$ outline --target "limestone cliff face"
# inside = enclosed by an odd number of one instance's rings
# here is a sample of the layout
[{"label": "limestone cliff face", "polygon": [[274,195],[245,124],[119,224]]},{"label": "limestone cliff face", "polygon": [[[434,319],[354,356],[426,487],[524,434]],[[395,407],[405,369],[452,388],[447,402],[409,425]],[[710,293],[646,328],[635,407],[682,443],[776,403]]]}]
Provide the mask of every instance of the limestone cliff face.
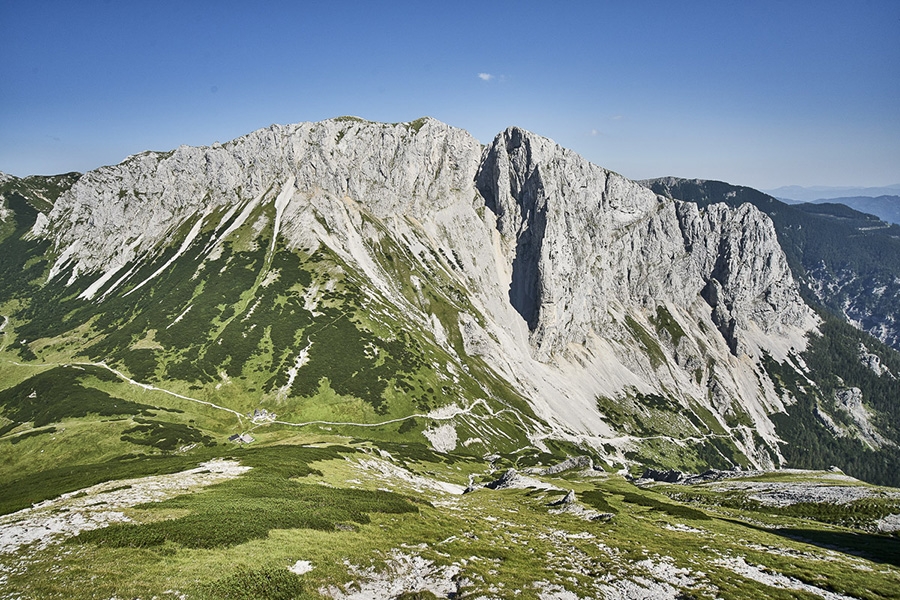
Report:
[{"label": "limestone cliff face", "polygon": [[831,205],[791,205],[754,189],[718,181],[665,177],[640,182],[655,192],[673,198],[691,201],[703,206],[719,202],[735,207],[750,202],[771,218],[794,275],[805,297],[815,298],[818,304],[857,327],[896,349],[900,349],[900,307],[896,301],[900,296],[900,270],[896,261],[889,258],[900,255],[900,227],[883,222],[874,216]]},{"label": "limestone cliff face", "polygon": [[699,295],[708,303],[714,322],[735,355],[750,351],[742,336],[756,329],[765,334],[782,334],[789,325],[809,322],[809,309],[802,303],[769,219],[749,204],[734,210],[720,204],[701,210],[694,204],[668,200],[623,177],[592,164],[545,139],[513,127],[497,137],[486,152],[477,177],[478,189],[497,218],[497,227],[505,242],[512,273],[508,299],[528,324],[537,355],[544,358],[571,343],[583,343],[590,331],[603,331],[608,323],[610,303],[651,307],[669,302],[688,307]]},{"label": "limestone cliff face", "polygon": [[[465,289],[474,314],[459,312],[459,327],[466,353],[477,354],[533,403],[537,413],[563,434],[598,440],[614,438],[617,426],[597,411],[597,396],[616,397],[630,390],[668,393],[681,405],[706,405],[722,426],[737,413],[748,415],[755,427],[732,432],[737,443],[756,464],[771,464],[778,442],[768,415],[783,407],[755,358],[762,350],[781,358],[804,345],[804,336],[816,323],[799,296],[768,218],[751,206],[706,208],[665,198],[548,140],[517,128],[509,128],[484,148],[470,134],[431,119],[391,125],[344,119],[266,128],[230,142],[202,148],[181,147],[169,153],[144,153],[84,175],[35,226],[34,234],[53,239],[57,259],[49,277],[92,278],[83,298],[97,300],[130,284],[134,265],[169,248],[188,247],[199,231],[219,228],[229,218],[250,213],[252,207],[274,202],[275,235],[289,248],[311,250],[325,244],[366,277],[373,289],[408,313],[411,325],[433,331],[436,342],[446,345],[446,325],[400,291],[417,281],[398,281],[384,269],[376,248],[383,240],[406,249],[412,257],[439,256],[434,265]],[[761,436],[772,452],[759,457],[753,435]]]},{"label": "limestone cliff face", "polygon": [[373,124],[354,119],[337,119],[322,122],[268,127],[230,142],[209,147],[181,147],[169,153],[148,152],[129,157],[123,163],[89,172],[55,205],[48,222],[43,222],[35,233],[52,237],[65,260],[76,264],[76,273],[104,271],[114,264],[123,264],[155,248],[176,234],[177,229],[195,213],[271,194],[291,178],[298,199],[365,199],[366,208],[381,218],[399,214],[424,214],[461,200],[463,190],[470,190],[481,146],[467,133],[430,119],[414,124]]}]

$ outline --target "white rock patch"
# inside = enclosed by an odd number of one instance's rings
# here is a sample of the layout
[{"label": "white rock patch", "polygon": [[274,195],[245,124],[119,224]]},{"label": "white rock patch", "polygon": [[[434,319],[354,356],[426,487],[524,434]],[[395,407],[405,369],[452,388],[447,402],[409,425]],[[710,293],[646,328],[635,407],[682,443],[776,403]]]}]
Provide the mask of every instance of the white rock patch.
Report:
[{"label": "white rock patch", "polygon": [[313,342],[310,340],[305,348],[302,349],[295,360],[294,365],[287,370],[288,379],[284,386],[279,389],[279,396],[286,396],[292,385],[300,368],[306,364],[309,360],[309,352]]},{"label": "white rock patch", "polygon": [[880,532],[889,533],[900,531],[900,514],[891,514],[881,519],[877,523],[877,527]]},{"label": "white rock patch", "polygon": [[176,317],[165,329],[168,329],[182,320],[185,316],[191,309],[192,305],[189,304],[185,310]]},{"label": "white rock patch", "polygon": [[453,579],[460,571],[458,565],[438,566],[431,561],[416,555],[410,555],[395,551],[387,562],[385,570],[381,571],[371,567],[365,569],[346,563],[349,571],[358,579],[356,583],[347,586],[343,589],[335,587],[319,591],[324,595],[340,600],[370,600],[374,598],[393,598],[405,592],[417,592],[427,590],[439,597],[447,597],[451,594],[457,592],[457,586]]},{"label": "white rock patch", "polygon": [[401,482],[405,487],[409,487],[418,492],[422,493],[426,491],[436,491],[456,495],[461,495],[465,488],[459,485],[417,475],[404,468],[383,460],[373,459],[360,461],[356,464],[360,469],[373,475],[388,484]]},{"label": "white rock patch", "polygon": [[667,583],[654,581],[643,577],[636,577],[632,579],[622,579],[614,580],[607,584],[597,586],[607,600],[675,600],[679,597],[683,597],[680,591]]},{"label": "white rock patch", "polygon": [[456,448],[458,439],[455,427],[451,424],[447,423],[431,429],[427,429],[423,431],[423,435],[428,439],[434,449],[438,452],[444,453],[453,451]]},{"label": "white rock patch", "polygon": [[872,498],[900,499],[900,492],[894,491],[889,491],[867,486],[840,486],[790,483],[734,481],[715,485],[714,489],[725,492],[739,490],[748,492],[750,498],[768,506],[788,506],[800,503],[825,503],[843,505],[857,501]]},{"label": "white rock patch", "polygon": [[140,504],[160,501],[189,492],[195,488],[207,486],[237,477],[252,467],[241,466],[237,461],[216,459],[202,464],[196,468],[178,473],[125,480],[110,481],[74,492],[70,492],[8,515],[0,516],[0,554],[13,553],[25,546],[34,544],[37,550],[81,532],[105,527],[113,523],[130,521],[121,510]]},{"label": "white rock patch", "polygon": [[287,206],[293,196],[296,177],[291,174],[275,201],[276,215],[273,230],[271,246],[269,252],[274,252],[275,247],[285,207]]},{"label": "white rock patch", "polygon": [[177,252],[151,275],[124,294],[124,296],[128,296],[138,290],[163,272],[179,258],[188,248],[200,232],[206,216],[205,212],[195,223],[183,241]]},{"label": "white rock patch", "polygon": [[303,560],[299,560],[293,565],[288,567],[289,571],[298,575],[304,574],[314,569],[314,567],[310,561]]},{"label": "white rock patch", "polygon": [[[469,412],[468,410],[462,408],[456,404],[452,403],[437,408],[427,413],[427,418],[438,420],[446,420],[455,417],[455,416]],[[475,401],[472,405],[473,408],[479,401]]]},{"label": "white rock patch", "polygon": [[813,594],[829,600],[856,600],[852,597],[832,592],[803,582],[799,580],[780,573],[771,573],[758,566],[747,563],[743,557],[734,557],[715,561],[717,565],[731,570],[739,575],[774,588],[801,591]]}]

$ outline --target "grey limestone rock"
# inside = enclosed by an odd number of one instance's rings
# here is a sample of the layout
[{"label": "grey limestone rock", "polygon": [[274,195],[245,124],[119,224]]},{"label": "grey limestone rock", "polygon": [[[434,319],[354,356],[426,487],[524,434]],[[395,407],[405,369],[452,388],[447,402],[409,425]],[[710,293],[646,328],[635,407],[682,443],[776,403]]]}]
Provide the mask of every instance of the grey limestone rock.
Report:
[{"label": "grey limestone rock", "polygon": [[882,364],[879,356],[869,351],[864,344],[860,343],[859,348],[859,352],[860,362],[878,376],[886,376],[892,379],[894,378],[894,374],[883,364]]},{"label": "grey limestone rock", "polygon": [[589,456],[581,455],[582,456],[570,457],[562,462],[544,469],[542,474],[551,475],[574,469],[594,469],[593,461]]},{"label": "grey limestone rock", "polygon": [[59,256],[51,278],[70,265],[73,275],[110,271],[175,241],[182,227],[219,207],[228,207],[289,188],[281,232],[291,247],[313,247],[325,241],[345,249],[378,232],[364,226],[359,214],[369,213],[404,234],[398,219],[423,223],[439,244],[450,245],[476,290],[489,294],[497,283],[484,281],[492,268],[490,222],[479,221],[470,199],[475,195],[492,212],[509,272],[508,302],[527,324],[536,357],[545,360],[571,343],[583,343],[592,332],[607,332],[613,324],[607,309],[614,304],[656,306],[668,301],[687,307],[700,295],[707,301],[712,319],[735,355],[746,350],[742,335],[755,326],[766,334],[808,318],[768,219],[749,204],[734,210],[718,204],[705,209],[657,196],[640,185],[593,164],[549,140],[514,127],[502,132],[484,151],[468,133],[429,119],[417,124],[381,124],[352,119],[335,119],[323,122],[268,127],[224,144],[198,148],[183,146],[169,153],[146,152],[86,174],[57,202],[49,216],[35,226],[34,234],[52,239]]},{"label": "grey limestone rock", "polygon": [[859,438],[868,446],[875,449],[885,445],[895,445],[890,441],[883,437],[878,431],[872,422],[872,414],[865,404],[862,390],[855,387],[836,390],[834,396],[836,407],[847,414],[853,422]]},{"label": "grey limestone rock", "polygon": [[[32,234],[52,240],[56,260],[49,276],[72,282],[86,276],[93,282],[81,296],[99,301],[132,281],[134,266],[161,255],[166,248],[187,248],[198,233],[219,227],[226,215],[250,215],[254,206],[275,203],[274,230],[288,248],[312,251],[324,244],[369,279],[369,284],[446,347],[446,331],[430,313],[424,299],[410,300],[400,290],[416,282],[394,281],[380,265],[373,249],[383,236],[418,256],[438,256],[437,265],[467,293],[476,314],[459,313],[458,325],[466,353],[479,356],[535,404],[536,410],[552,427],[599,438],[614,432],[596,410],[597,395],[612,397],[629,385],[648,392],[669,390],[686,404],[690,398],[724,417],[735,403],[742,404],[777,457],[777,437],[766,415],[783,409],[780,398],[745,356],[758,357],[762,350],[781,357],[802,346],[816,319],[801,300],[769,219],[750,204],[733,209],[721,204],[705,208],[661,196],[546,139],[518,128],[509,128],[484,147],[467,132],[430,119],[394,124],[371,123],[351,117],[270,127],[222,144],[143,153],[83,175],[35,226]],[[749,434],[737,439],[753,461],[754,443]],[[672,318],[665,331],[652,322],[663,310]]]},{"label": "grey limestone rock", "polygon": [[791,324],[811,320],[809,310],[801,300],[769,218],[748,203],[734,210],[721,203],[701,210],[696,204],[674,201],[655,194],[636,183],[590,163],[547,139],[510,127],[487,148],[476,179],[478,190],[496,217],[496,225],[506,245],[512,275],[508,300],[527,323],[538,357],[546,357],[572,343],[582,343],[592,331],[603,331],[608,324],[606,307],[614,303],[656,306],[668,301],[686,307],[699,295],[708,302],[713,320],[734,354],[746,353],[749,347],[741,335],[755,328],[765,333],[779,332]]},{"label": "grey limestone rock", "polygon": [[505,489],[510,487],[514,487],[516,480],[520,477],[515,469],[511,468],[502,473],[499,478],[484,485],[485,488],[494,490]]},{"label": "grey limestone rock", "polygon": [[569,490],[562,498],[549,504],[555,507],[572,505],[577,499],[574,490]]}]

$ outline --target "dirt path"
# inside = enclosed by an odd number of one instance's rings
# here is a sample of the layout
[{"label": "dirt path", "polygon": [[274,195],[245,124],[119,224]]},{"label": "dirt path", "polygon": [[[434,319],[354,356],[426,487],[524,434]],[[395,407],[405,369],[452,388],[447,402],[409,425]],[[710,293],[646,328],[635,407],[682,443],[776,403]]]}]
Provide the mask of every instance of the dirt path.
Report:
[{"label": "dirt path", "polygon": [[[394,423],[398,423],[415,418],[422,418],[440,421],[447,421],[461,415],[470,415],[477,405],[482,405],[491,417],[495,417],[505,413],[514,414],[524,426],[524,420],[519,412],[511,408],[505,408],[494,412],[484,399],[477,399],[467,407],[462,408],[455,404],[444,406],[427,413],[418,413],[374,423],[341,422],[320,420],[315,420],[297,423],[275,420],[270,423],[294,427],[305,427],[314,425],[367,427],[380,427]],[[92,366],[104,368],[126,382],[146,390],[157,391],[185,400],[208,406],[212,408],[230,413],[236,416],[243,428],[243,414],[235,410],[207,401],[194,398],[152,385],[137,381],[103,362],[34,363],[26,364],[13,361],[7,361],[19,367],[77,366]]]},{"label": "dirt path", "polygon": [[67,365],[78,366],[92,366],[104,368],[114,374],[125,382],[150,391],[157,391],[163,393],[185,400],[208,406],[218,410],[229,412],[237,417],[243,427],[243,414],[230,408],[220,406],[214,403],[194,398],[152,385],[139,382],[103,362],[79,362],[57,363],[39,363],[25,364],[14,361],[7,361],[17,366],[26,367],[67,366]]},{"label": "dirt path", "polygon": [[478,399],[466,408],[461,408],[455,404],[444,406],[427,413],[418,413],[374,423],[337,422],[318,420],[296,423],[276,420],[272,423],[295,427],[304,427],[312,425],[345,426],[370,427],[379,427],[415,418],[424,418],[439,421],[450,420],[457,416],[470,414],[478,404],[483,405],[492,418],[507,412],[517,414],[513,409],[504,409],[494,412],[484,399]]}]

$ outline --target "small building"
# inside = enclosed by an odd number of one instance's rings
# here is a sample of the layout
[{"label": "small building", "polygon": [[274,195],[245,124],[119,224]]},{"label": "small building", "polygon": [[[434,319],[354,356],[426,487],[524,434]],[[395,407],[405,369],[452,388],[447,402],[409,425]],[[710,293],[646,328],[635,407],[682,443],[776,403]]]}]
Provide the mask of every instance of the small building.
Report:
[{"label": "small building", "polygon": [[234,434],[227,439],[231,442],[241,444],[247,444],[251,443],[256,440],[250,435],[245,433],[239,434]]}]

